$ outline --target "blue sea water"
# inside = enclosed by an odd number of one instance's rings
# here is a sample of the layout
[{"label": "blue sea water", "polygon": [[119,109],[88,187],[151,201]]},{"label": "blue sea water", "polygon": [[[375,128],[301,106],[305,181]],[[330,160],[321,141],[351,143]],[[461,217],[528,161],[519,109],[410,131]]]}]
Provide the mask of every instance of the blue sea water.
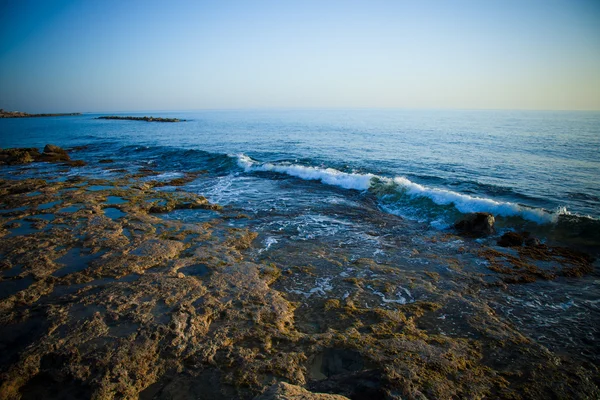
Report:
[{"label": "blue sea water", "polygon": [[[201,182],[198,188],[217,202],[259,207],[287,195],[277,181],[285,178],[287,182],[312,181],[350,191],[368,191],[376,197],[378,206],[383,211],[428,224],[433,228],[444,229],[452,225],[462,214],[477,211],[490,211],[498,217],[500,226],[533,229],[540,225],[563,231],[573,229],[578,237],[594,236],[600,208],[600,112],[584,112],[475,110],[237,110],[153,113],[186,120],[180,123],[147,123],[135,121],[97,120],[95,114],[70,117],[11,119],[0,120],[0,147],[42,147],[49,142],[65,147],[90,146],[77,157],[90,161],[106,158],[123,158],[134,164],[147,163],[160,170],[176,172],[207,170],[214,180]],[[318,188],[310,202],[319,202]],[[142,116],[150,113],[124,114]]]}]

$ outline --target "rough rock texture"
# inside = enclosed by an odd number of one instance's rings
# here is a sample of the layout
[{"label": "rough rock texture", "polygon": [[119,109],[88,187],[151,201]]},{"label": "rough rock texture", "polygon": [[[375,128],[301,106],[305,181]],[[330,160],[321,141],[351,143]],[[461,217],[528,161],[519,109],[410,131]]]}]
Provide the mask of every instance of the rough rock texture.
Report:
[{"label": "rough rock texture", "polygon": [[[390,251],[406,252],[408,261],[400,266],[376,262],[373,258],[349,258],[341,245],[326,253],[318,244],[300,241],[294,247],[274,248],[266,257],[256,250],[257,234],[246,227],[232,226],[235,216],[194,193],[154,191],[151,184],[131,177],[109,181],[75,177],[62,181],[0,179],[0,399],[54,398],[131,399],[169,399],[200,398],[251,399],[260,395],[299,396],[310,399],[328,394],[360,399],[550,398],[598,398],[598,367],[555,354],[517,330],[515,325],[504,320],[481,296],[486,290],[499,288],[503,278],[519,278],[511,270],[537,277],[537,261],[548,259],[563,264],[566,277],[589,273],[592,261],[587,256],[559,247],[520,247],[518,256],[478,247],[427,254],[433,239],[390,235]],[[186,208],[203,215],[202,222],[190,223],[168,218],[171,211]],[[461,257],[479,250],[487,264],[473,273]],[[459,240],[456,236],[434,238],[447,244]],[[427,266],[428,270],[413,268],[413,261]]]},{"label": "rough rock texture", "polygon": [[44,148],[43,154],[36,148],[17,148],[0,150],[0,165],[12,165],[27,164],[33,162],[63,162],[70,166],[76,167],[86,165],[86,163],[80,160],[71,160],[66,150],[51,144],[47,144]]},{"label": "rough rock texture", "polygon": [[289,384],[284,382],[281,382],[270,387],[266,392],[259,396],[255,397],[255,400],[348,400],[346,396],[318,393],[313,393],[299,386]]},{"label": "rough rock texture", "polygon": [[484,236],[493,234],[495,231],[494,225],[495,223],[495,219],[493,215],[489,213],[478,212],[478,213],[469,214],[463,219],[454,225],[455,229],[466,235],[475,236]]},{"label": "rough rock texture", "polygon": [[42,161],[50,161],[54,162],[61,161],[69,161],[70,157],[65,150],[57,146],[51,144],[47,144],[44,148],[43,152],[39,159]]},{"label": "rough rock texture", "polygon": [[39,149],[33,148],[20,148],[18,149],[6,149],[0,150],[0,165],[4,164],[9,165],[25,164],[32,162],[40,157]]}]

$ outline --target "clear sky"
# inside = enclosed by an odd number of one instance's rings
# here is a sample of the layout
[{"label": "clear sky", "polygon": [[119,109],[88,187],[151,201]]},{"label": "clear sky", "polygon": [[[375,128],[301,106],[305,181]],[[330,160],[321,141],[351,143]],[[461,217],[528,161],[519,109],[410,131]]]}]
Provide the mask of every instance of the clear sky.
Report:
[{"label": "clear sky", "polygon": [[58,1],[0,0],[0,108],[33,112],[167,110],[190,110],[210,108],[335,107],[567,109],[600,109],[600,0],[467,0],[411,1],[246,0],[182,1],[120,0]]}]

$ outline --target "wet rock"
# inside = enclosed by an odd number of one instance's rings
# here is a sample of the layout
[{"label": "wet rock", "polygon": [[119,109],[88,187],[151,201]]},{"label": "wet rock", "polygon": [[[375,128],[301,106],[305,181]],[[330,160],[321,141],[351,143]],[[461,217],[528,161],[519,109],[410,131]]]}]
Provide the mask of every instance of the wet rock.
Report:
[{"label": "wet rock", "polygon": [[535,247],[541,245],[541,244],[540,240],[534,237],[526,237],[524,241],[525,246],[531,247]]},{"label": "wet rock", "polygon": [[69,166],[74,167],[79,167],[87,165],[87,163],[81,160],[70,160],[66,162]]},{"label": "wet rock", "polygon": [[48,154],[48,153],[67,154],[65,150],[58,146],[51,144],[47,144],[44,148],[44,153]]},{"label": "wet rock", "polygon": [[522,246],[524,242],[524,238],[521,234],[514,232],[508,232],[503,235],[502,236],[497,242],[498,245],[504,247],[518,247]]},{"label": "wet rock", "polygon": [[69,161],[70,158],[66,151],[58,146],[50,144],[47,144],[44,148],[43,154],[39,157],[40,161],[50,161],[54,162],[61,161]]},{"label": "wet rock", "polygon": [[0,150],[0,165],[14,165],[30,163],[36,160],[40,155],[38,149],[34,148],[15,148],[9,149]]},{"label": "wet rock", "polygon": [[175,197],[161,203],[153,204],[148,210],[149,213],[165,213],[176,210],[185,209],[196,209],[215,210],[220,210],[221,206],[209,203],[207,199],[201,196],[190,196],[184,197]]},{"label": "wet rock", "polygon": [[71,160],[67,152],[63,149],[57,146],[49,144],[44,147],[44,151],[41,154],[37,148],[15,148],[0,150],[0,165],[15,165],[41,161],[46,162],[65,162],[67,165],[75,167],[86,165],[86,163],[80,160]]},{"label": "wet rock", "polygon": [[[596,367],[577,368],[576,364],[526,338],[489,308],[485,299],[464,288],[480,289],[466,268],[451,271],[461,278],[449,281],[445,269],[414,273],[369,259],[345,260],[343,249],[333,255],[298,243],[297,253],[273,253],[267,258],[253,256],[254,231],[231,227],[227,219],[193,224],[147,214],[151,205],[186,204],[213,206],[197,195],[132,189],[141,183],[132,178],[110,181],[73,178],[63,182],[0,180],[0,210],[16,209],[10,213],[0,213],[0,227],[43,215],[36,207],[56,201],[77,211],[58,211],[45,228],[26,235],[3,237],[0,241],[0,286],[16,288],[0,301],[0,399],[35,398],[132,398],[151,399],[200,398],[248,399],[252,398],[357,399],[398,398],[408,399],[495,398],[599,398]],[[535,268],[537,262],[567,263],[564,276],[578,276],[592,270],[591,257],[565,249],[541,245],[498,252],[497,246],[485,254],[489,266],[517,283],[549,273]],[[118,196],[128,201],[118,206],[128,217],[112,219],[105,216],[107,195]],[[396,299],[401,295],[429,299],[408,304],[381,301],[381,297]],[[433,261],[436,256],[420,245],[418,256]],[[450,283],[458,291],[437,289]],[[231,218],[234,211],[225,210],[220,213]],[[95,185],[101,190],[88,190]]]},{"label": "wet rock", "polygon": [[495,219],[493,215],[489,213],[477,212],[468,215],[454,225],[455,229],[466,235],[475,236],[484,236],[492,234],[495,232],[494,223],[495,225]]},{"label": "wet rock", "polygon": [[284,382],[280,382],[272,386],[264,393],[262,395],[255,397],[255,400],[348,400],[348,398],[344,396],[332,394],[316,393],[311,392],[299,386],[289,384]]}]

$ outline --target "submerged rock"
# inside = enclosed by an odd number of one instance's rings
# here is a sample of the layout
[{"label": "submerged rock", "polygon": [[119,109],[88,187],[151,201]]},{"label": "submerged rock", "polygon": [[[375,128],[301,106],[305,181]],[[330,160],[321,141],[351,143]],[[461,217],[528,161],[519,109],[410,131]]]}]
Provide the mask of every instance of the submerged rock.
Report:
[{"label": "submerged rock", "polygon": [[454,228],[466,235],[479,236],[484,236],[492,234],[495,232],[494,223],[495,225],[495,219],[492,214],[483,212],[476,212],[468,215],[454,225]]},{"label": "submerged rock", "polygon": [[497,242],[498,245],[504,247],[518,247],[522,246],[524,242],[524,238],[521,234],[514,232],[508,232],[503,235],[502,236]]}]

